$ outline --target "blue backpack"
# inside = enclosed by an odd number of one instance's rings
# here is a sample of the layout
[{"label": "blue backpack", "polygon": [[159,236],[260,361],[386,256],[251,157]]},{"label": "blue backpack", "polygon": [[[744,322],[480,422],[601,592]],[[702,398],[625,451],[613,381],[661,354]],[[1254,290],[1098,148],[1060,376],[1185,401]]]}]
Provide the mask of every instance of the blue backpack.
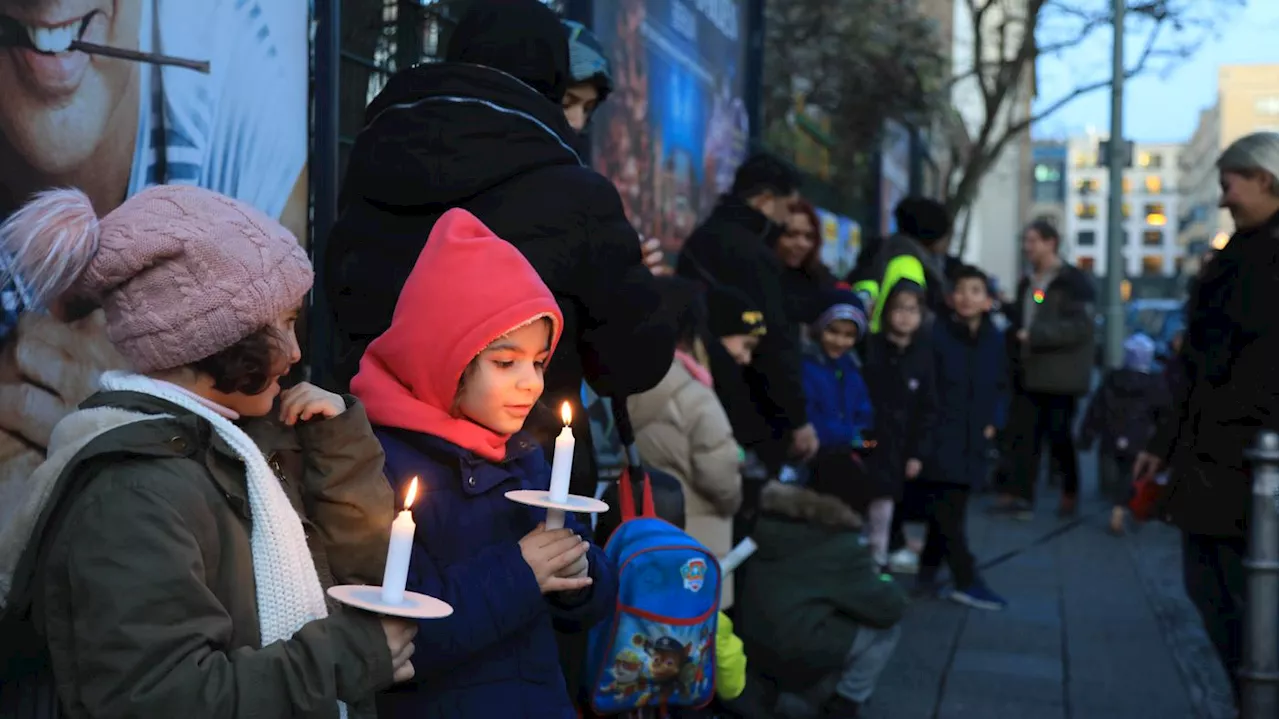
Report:
[{"label": "blue backpack", "polygon": [[647,475],[643,482],[644,509],[637,517],[630,481],[625,471],[618,484],[622,522],[603,549],[617,568],[619,589],[617,604],[612,616],[594,627],[589,634],[587,679],[591,706],[598,715],[627,713],[646,707],[703,707],[713,699],[715,683],[715,638],[721,590],[719,561],[706,547],[679,528],[656,516],[651,486]]}]

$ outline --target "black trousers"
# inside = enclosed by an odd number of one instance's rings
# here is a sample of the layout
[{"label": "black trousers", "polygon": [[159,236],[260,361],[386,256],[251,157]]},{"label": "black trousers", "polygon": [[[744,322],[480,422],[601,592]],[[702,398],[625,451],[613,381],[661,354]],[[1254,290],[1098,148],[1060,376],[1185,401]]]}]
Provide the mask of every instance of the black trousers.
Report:
[{"label": "black trousers", "polygon": [[1243,563],[1247,542],[1242,538],[1225,538],[1183,533],[1183,576],[1186,593],[1198,610],[1207,633],[1231,681],[1238,705],[1240,697],[1240,684],[1238,673],[1242,662],[1246,580]]},{"label": "black trousers", "polygon": [[1077,401],[1074,396],[1027,392],[1021,392],[1015,397],[1009,424],[1015,433],[1013,440],[1013,472],[1005,489],[1006,493],[1030,503],[1034,502],[1043,445],[1048,442],[1051,454],[1051,472],[1054,468],[1062,474],[1064,497],[1077,497],[1079,486],[1078,462],[1073,435],[1073,427]]},{"label": "black trousers", "polygon": [[946,560],[957,589],[967,589],[976,579],[975,559],[969,548],[967,538],[967,510],[970,491],[966,486],[925,481],[920,483],[920,489],[925,496],[925,510],[927,526],[926,541],[920,557],[921,574],[925,576],[934,573]]}]

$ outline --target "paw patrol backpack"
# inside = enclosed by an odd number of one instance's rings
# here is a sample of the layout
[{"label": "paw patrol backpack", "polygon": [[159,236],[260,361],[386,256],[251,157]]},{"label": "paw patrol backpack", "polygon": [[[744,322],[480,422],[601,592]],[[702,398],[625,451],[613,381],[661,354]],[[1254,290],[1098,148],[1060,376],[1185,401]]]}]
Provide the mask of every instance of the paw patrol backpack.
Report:
[{"label": "paw patrol backpack", "polygon": [[676,526],[656,516],[651,483],[646,475],[642,483],[643,509],[637,517],[629,471],[625,471],[618,483],[622,521],[603,549],[617,568],[619,589],[617,604],[612,615],[590,630],[586,679],[592,708],[599,715],[625,714],[651,707],[663,711],[668,707],[703,707],[713,699],[715,683],[715,644],[721,580],[718,560],[705,546]]}]

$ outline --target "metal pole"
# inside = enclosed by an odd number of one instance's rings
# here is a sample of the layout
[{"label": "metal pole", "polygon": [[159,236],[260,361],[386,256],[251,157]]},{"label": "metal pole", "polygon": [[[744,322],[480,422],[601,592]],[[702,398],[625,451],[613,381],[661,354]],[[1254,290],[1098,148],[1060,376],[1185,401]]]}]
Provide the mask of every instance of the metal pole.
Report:
[{"label": "metal pole", "polygon": [[1122,215],[1123,179],[1126,157],[1123,129],[1124,39],[1125,0],[1113,0],[1113,26],[1114,36],[1112,52],[1113,76],[1111,86],[1111,115],[1108,164],[1109,170],[1108,231],[1106,274],[1106,327],[1104,357],[1107,368],[1119,368],[1123,361],[1124,314],[1121,287],[1125,274],[1124,251],[1126,240],[1125,221]]},{"label": "metal pole", "polygon": [[1244,564],[1246,576],[1246,600],[1242,665],[1239,671],[1242,719],[1270,719],[1280,715],[1278,688],[1278,654],[1280,638],[1280,614],[1278,610],[1280,573],[1280,479],[1277,468],[1280,439],[1275,432],[1264,432],[1248,454],[1253,466],[1252,502],[1250,512],[1248,546]]},{"label": "metal pole", "polygon": [[329,233],[336,218],[339,187],[338,147],[339,137],[339,79],[341,60],[341,0],[315,0],[314,81],[312,155],[310,161],[310,180],[312,204],[311,255],[316,274],[307,326],[312,381],[324,385],[331,384],[329,376],[333,368],[335,353],[331,330],[332,322],[325,292],[325,257]]}]

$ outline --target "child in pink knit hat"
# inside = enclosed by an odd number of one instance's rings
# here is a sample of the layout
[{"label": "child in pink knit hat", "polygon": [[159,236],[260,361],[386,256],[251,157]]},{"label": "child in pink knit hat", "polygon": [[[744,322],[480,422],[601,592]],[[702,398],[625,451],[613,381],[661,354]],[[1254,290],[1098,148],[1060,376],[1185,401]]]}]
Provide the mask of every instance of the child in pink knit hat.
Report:
[{"label": "child in pink knit hat", "polygon": [[[238,201],[190,186],[159,186],[140,192],[100,220],[84,194],[72,189],[41,193],[0,227],[0,251],[39,304],[67,319],[101,306],[109,339],[135,371],[103,374],[100,391],[56,426],[46,462],[32,474],[14,506],[0,508],[0,621],[7,645],[32,647],[27,663],[0,660],[0,667],[19,667],[29,686],[55,688],[66,716],[238,716],[344,718],[370,705],[373,692],[411,677],[414,624],[328,607],[324,587],[335,582],[375,582],[380,578],[394,501],[382,471],[383,455],[360,403],[304,384],[282,392],[278,382],[301,357],[293,326],[313,280],[309,260],[293,236],[274,220]],[[20,691],[24,681],[0,675],[0,714],[5,714],[6,692]]]}]

